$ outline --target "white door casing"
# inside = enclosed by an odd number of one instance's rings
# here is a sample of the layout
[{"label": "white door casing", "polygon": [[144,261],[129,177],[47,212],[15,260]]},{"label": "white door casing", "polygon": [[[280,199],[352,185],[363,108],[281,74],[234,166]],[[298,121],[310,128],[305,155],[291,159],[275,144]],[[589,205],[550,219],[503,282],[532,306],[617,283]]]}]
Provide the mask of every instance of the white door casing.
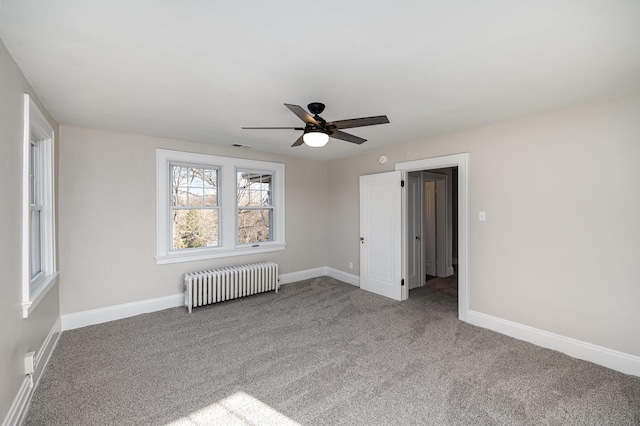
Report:
[{"label": "white door casing", "polygon": [[[409,172],[452,167],[458,167],[458,293],[458,318],[465,322],[469,308],[468,249],[468,224],[469,216],[468,207],[469,153],[463,153],[439,157],[429,158],[399,163],[395,165],[396,170],[402,172],[402,176],[406,177]],[[406,270],[408,263],[405,252],[402,259],[403,274]],[[408,286],[403,286],[402,291],[403,300],[408,298]],[[401,222],[401,235],[406,233],[406,219]],[[406,197],[403,197],[403,212],[407,211]]]},{"label": "white door casing", "polygon": [[360,288],[365,290],[397,300],[402,300],[403,293],[401,284],[402,278],[402,194],[401,181],[402,174],[399,170],[391,172],[360,176]]}]

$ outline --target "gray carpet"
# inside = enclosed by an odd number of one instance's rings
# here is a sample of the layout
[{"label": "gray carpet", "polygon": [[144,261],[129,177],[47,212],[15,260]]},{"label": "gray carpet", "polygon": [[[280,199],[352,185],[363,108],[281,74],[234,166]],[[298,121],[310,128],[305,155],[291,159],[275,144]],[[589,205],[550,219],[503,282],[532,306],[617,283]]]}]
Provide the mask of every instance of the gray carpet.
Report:
[{"label": "gray carpet", "polygon": [[70,331],[63,333],[35,395],[25,423],[29,425],[266,424],[339,425],[481,425],[485,424],[640,425],[640,379],[457,321],[455,295],[433,284],[411,291],[410,300],[397,303],[327,277],[322,277],[283,286],[278,294],[268,293],[195,309],[190,315],[181,307]]}]

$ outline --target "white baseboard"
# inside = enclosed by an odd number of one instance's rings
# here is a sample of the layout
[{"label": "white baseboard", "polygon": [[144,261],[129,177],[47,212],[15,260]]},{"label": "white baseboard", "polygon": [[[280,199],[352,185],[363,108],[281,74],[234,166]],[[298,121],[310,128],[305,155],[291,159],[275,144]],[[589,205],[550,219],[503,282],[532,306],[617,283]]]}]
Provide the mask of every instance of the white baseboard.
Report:
[{"label": "white baseboard", "polygon": [[485,328],[543,347],[559,351],[576,358],[588,361],[627,374],[640,376],[640,357],[613,350],[539,329],[489,315],[470,310],[467,313],[467,322],[474,325]]},{"label": "white baseboard", "polygon": [[62,316],[62,330],[68,330],[93,325],[156,311],[162,310],[175,307],[184,306],[184,294],[180,293],[169,296],[118,305],[74,313],[68,314]]},{"label": "white baseboard", "polygon": [[327,275],[327,267],[320,267],[316,268],[310,269],[290,273],[282,274],[279,277],[280,284],[287,284],[308,279]]},{"label": "white baseboard", "polygon": [[59,316],[43,343],[41,347],[37,352],[35,357],[34,388],[38,385],[47,364],[57,344],[62,331],[62,321]]},{"label": "white baseboard", "polygon": [[52,328],[49,332],[35,356],[35,370],[32,376],[26,375],[10,408],[9,411],[2,424],[4,426],[9,426],[20,425],[23,421],[27,412],[34,392],[42,376],[46,366],[60,337],[61,331],[61,319],[59,316]]},{"label": "white baseboard", "polygon": [[31,377],[27,375],[24,379],[22,384],[2,424],[4,426],[17,426],[22,422],[26,414],[34,386]]},{"label": "white baseboard", "polygon": [[280,275],[280,284],[286,284],[322,276],[328,276],[353,285],[359,287],[359,276],[347,273],[340,270],[329,267],[319,267],[316,268],[290,273]]},{"label": "white baseboard", "polygon": [[327,271],[326,275],[338,280],[348,283],[357,287],[360,287],[360,277],[356,275],[352,274],[336,269],[327,266]]}]

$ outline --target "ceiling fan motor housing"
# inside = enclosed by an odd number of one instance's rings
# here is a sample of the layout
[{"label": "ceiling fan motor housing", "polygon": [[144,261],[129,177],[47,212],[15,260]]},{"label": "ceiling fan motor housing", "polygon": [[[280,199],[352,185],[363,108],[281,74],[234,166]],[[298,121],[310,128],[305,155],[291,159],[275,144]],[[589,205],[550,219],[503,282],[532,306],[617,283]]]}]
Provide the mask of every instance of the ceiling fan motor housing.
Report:
[{"label": "ceiling fan motor housing", "polygon": [[323,112],[325,108],[325,104],[318,102],[313,102],[309,104],[308,105],[308,109],[312,114],[317,115]]}]

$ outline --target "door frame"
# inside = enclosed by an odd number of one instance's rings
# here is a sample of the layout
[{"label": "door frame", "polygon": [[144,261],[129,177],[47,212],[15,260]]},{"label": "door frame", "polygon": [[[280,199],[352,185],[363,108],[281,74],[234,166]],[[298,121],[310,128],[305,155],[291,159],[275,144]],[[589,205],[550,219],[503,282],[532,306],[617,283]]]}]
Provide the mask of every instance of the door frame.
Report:
[{"label": "door frame", "polygon": [[[402,179],[406,180],[410,171],[427,171],[433,169],[452,167],[458,167],[458,319],[466,321],[469,304],[468,255],[468,224],[469,216],[468,207],[469,153],[462,153],[450,155],[410,161],[406,162],[396,163],[395,170],[402,172]],[[406,238],[407,233],[408,209],[407,191],[402,191],[402,223],[400,231],[402,236],[402,264],[403,276],[407,276],[408,268],[407,243]],[[408,286],[402,286],[402,300],[408,299]]]}]

